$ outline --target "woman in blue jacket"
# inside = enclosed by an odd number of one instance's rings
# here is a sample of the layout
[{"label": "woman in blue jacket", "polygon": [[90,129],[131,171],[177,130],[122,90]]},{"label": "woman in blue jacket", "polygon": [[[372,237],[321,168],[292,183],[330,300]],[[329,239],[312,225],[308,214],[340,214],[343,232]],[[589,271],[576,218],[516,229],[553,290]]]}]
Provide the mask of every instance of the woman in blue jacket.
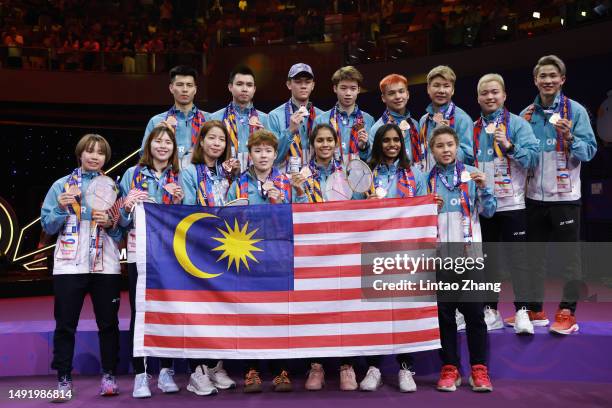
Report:
[{"label": "woman in blue jacket", "polygon": [[74,355],[75,335],[85,295],[89,293],[93,303],[99,333],[101,364],[103,372],[100,395],[117,395],[118,389],[115,375],[118,360],[119,336],[118,315],[121,279],[118,244],[121,239],[121,231],[113,222],[108,212],[90,208],[84,201],[84,194],[93,180],[102,174],[102,167],[110,161],[111,151],[109,144],[101,135],[87,134],[80,139],[75,149],[75,153],[79,166],[69,174],[54,182],[46,196],[41,209],[41,222],[43,230],[50,235],[58,234],[54,257],[53,279],[54,297],[54,315],[56,323],[53,339],[53,359],[51,367],[57,371],[59,397],[56,402],[70,400],[73,392],[72,375],[72,362]]},{"label": "woman in blue jacket", "polygon": [[[173,127],[162,121],[150,133],[145,141],[143,154],[139,162],[136,166],[127,169],[121,180],[120,186],[124,201],[119,224],[128,231],[127,240],[127,256],[130,304],[131,308],[130,333],[133,352],[133,343],[136,312],[136,292],[138,277],[138,273],[136,265],[136,234],[132,215],[135,205],[140,201],[149,201],[161,204],[180,204],[184,194],[178,183],[179,168],[177,144]],[[145,398],[152,397],[148,382],[149,376],[146,372],[146,362],[145,357],[132,357],[132,362],[135,375],[133,394],[133,398]],[[179,388],[174,381],[172,368],[173,360],[169,358],[160,358],[161,368],[158,379],[158,388],[165,393],[179,392]]]},{"label": "woman in blue jacket", "polygon": [[[473,249],[475,243],[482,242],[479,220],[479,215],[490,218],[495,213],[496,200],[490,188],[486,187],[486,176],[476,168],[464,164],[456,159],[459,139],[455,131],[448,126],[440,126],[433,131],[429,144],[436,163],[428,178],[428,190],[434,194],[439,207],[438,224],[438,233],[440,242],[461,247],[463,256],[466,250]],[[463,293],[458,296],[459,291],[452,291],[443,295],[450,300],[440,301],[441,291],[438,292],[438,306],[440,334],[442,348],[440,353],[443,365],[437,387],[441,391],[454,391],[461,383],[461,377],[458,370],[459,360],[457,349],[455,310],[458,309],[465,317],[470,356],[471,374],[469,381],[474,391],[493,391],[486,364],[487,327],[485,322],[482,303],[473,298],[468,301],[463,300]],[[463,282],[457,278],[469,276],[452,270],[438,270],[438,282]]]}]

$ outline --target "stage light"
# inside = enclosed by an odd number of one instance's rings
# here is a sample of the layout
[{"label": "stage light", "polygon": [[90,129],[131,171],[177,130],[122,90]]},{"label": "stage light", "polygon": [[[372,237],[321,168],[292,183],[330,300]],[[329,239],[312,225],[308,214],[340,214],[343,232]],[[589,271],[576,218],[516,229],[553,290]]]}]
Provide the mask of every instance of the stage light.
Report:
[{"label": "stage light", "polygon": [[600,16],[603,16],[607,14],[609,9],[609,6],[607,6],[604,4],[598,4],[593,10],[594,12]]},{"label": "stage light", "polygon": [[539,19],[540,19],[541,15],[540,12],[534,11],[532,15],[534,17],[532,18]]},{"label": "stage light", "polygon": [[502,25],[501,30],[506,31],[508,31],[508,26],[506,25]]},{"label": "stage light", "polygon": [[564,20],[562,17],[560,20],[561,25],[564,25]]},{"label": "stage light", "polygon": [[587,12],[585,11],[581,11],[581,13],[580,13],[582,17],[586,17],[587,16]]},{"label": "stage light", "polygon": [[[7,256],[13,242],[15,233],[15,226],[13,225],[13,221],[10,213],[7,207],[4,206],[2,202],[0,202],[0,208],[6,215],[8,222],[8,226],[9,228],[7,233],[9,237],[7,246],[6,247],[3,251],[4,254],[7,254]],[[0,238],[4,232],[2,230],[0,225]]]}]

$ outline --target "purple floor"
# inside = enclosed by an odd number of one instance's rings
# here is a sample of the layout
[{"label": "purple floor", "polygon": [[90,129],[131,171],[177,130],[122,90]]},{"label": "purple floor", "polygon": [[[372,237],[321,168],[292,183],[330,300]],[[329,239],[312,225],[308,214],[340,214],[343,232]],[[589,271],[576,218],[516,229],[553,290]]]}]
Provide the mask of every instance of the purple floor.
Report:
[{"label": "purple floor", "polygon": [[[240,389],[224,391],[215,396],[199,397],[183,389],[176,395],[163,395],[153,389],[153,399],[138,400],[131,398],[132,376],[120,376],[121,395],[103,398],[96,395],[99,384],[99,378],[90,376],[75,377],[76,397],[66,406],[91,408],[100,407],[128,406],[132,407],[149,406],[178,407],[185,408],[206,406],[210,407],[273,408],[322,408],[326,407],[335,408],[347,407],[356,408],[380,408],[384,404],[385,408],[396,407],[493,407],[498,408],[509,407],[514,408],[539,406],[546,407],[609,407],[612,399],[612,389],[609,384],[574,382],[561,382],[502,380],[494,381],[495,391],[489,394],[478,394],[471,391],[469,387],[464,385],[455,393],[439,393],[434,388],[435,379],[431,377],[417,378],[418,391],[413,394],[404,394],[397,392],[394,378],[384,378],[388,382],[375,393],[351,392],[344,392],[337,390],[337,382],[329,380],[325,390],[318,392],[309,392],[302,389],[303,379],[294,380],[294,386],[301,388],[291,393],[281,394],[270,392],[254,395],[243,394]],[[0,407],[16,407],[23,408],[49,406],[48,400],[8,400],[9,389],[53,389],[55,385],[53,376],[36,377],[11,377],[0,378]],[[183,375],[177,377],[177,382],[183,388],[188,378]]]}]

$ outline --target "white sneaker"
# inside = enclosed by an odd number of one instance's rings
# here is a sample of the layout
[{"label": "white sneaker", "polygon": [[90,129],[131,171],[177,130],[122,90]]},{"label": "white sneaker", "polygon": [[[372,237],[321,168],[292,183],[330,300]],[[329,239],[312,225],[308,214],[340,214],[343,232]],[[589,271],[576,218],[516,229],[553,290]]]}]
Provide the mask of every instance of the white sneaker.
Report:
[{"label": "white sneaker", "polygon": [[466,329],[466,325],[464,316],[462,313],[457,310],[456,311],[456,321],[457,331],[462,331]]},{"label": "white sneaker", "polygon": [[370,366],[364,378],[361,382],[359,388],[363,391],[376,391],[380,385],[382,385],[381,373],[379,369],[375,367]]},{"label": "white sneaker", "polygon": [[215,367],[207,370],[210,379],[215,387],[219,389],[224,389],[235,388],[236,384],[228,375],[226,371],[223,368],[222,361],[219,361]]},{"label": "white sneaker", "polygon": [[534,334],[534,326],[529,317],[527,309],[524,307],[516,312],[515,319],[514,329],[516,334]]},{"label": "white sneaker", "polygon": [[496,310],[488,306],[485,306],[484,313],[484,319],[487,326],[487,330],[489,331],[503,329],[504,325],[503,320],[500,313]]},{"label": "white sneaker", "polygon": [[70,376],[64,376],[59,379],[57,389],[58,393],[57,397],[51,400],[52,403],[62,403],[70,401],[74,395],[74,392],[72,380]]},{"label": "white sneaker", "polygon": [[208,375],[208,369],[204,370],[202,365],[199,365],[194,373],[192,373],[189,380],[189,384],[187,386],[187,390],[201,396],[206,395],[214,394],[218,392],[217,388],[213,384]]},{"label": "white sneaker", "polygon": [[136,374],[134,381],[133,393],[132,394],[133,398],[147,398],[151,397],[151,392],[149,386],[149,380],[152,377],[146,373]]},{"label": "white sneaker", "polygon": [[415,392],[417,389],[417,387],[413,377],[415,373],[409,370],[405,363],[402,363],[402,368],[399,370],[398,377],[399,388],[400,392]]},{"label": "white sneaker", "polygon": [[176,384],[173,377],[175,372],[171,369],[165,368],[161,368],[158,378],[158,387],[162,392],[167,393],[174,393],[179,391],[179,388]]}]

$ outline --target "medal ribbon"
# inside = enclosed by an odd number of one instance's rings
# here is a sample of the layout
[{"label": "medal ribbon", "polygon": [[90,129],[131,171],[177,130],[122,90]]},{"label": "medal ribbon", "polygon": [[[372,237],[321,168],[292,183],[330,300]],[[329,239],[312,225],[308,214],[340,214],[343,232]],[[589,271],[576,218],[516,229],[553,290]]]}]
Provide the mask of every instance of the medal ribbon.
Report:
[{"label": "medal ribbon", "polygon": [[[191,120],[191,138],[192,146],[196,144],[198,135],[199,135],[201,127],[205,120],[203,112],[196,108],[195,109],[196,113],[190,112],[189,113],[187,118],[187,122]],[[177,113],[178,111],[174,105],[167,112],[164,121],[169,117],[172,117],[176,120]],[[176,135],[176,129],[177,125],[174,125],[175,133]]]},{"label": "medal ribbon", "polygon": [[[411,125],[408,130],[410,138],[409,137],[409,142],[411,150],[413,162],[419,162],[425,158],[427,154],[426,133],[426,128],[424,133],[417,131],[417,127],[412,123],[408,123]],[[396,120],[393,117],[387,109],[383,113],[382,117],[383,123],[388,124],[388,123],[397,124]],[[412,120],[408,117],[405,120],[409,122]]]},{"label": "medal ribbon", "polygon": [[[232,147],[232,154],[233,158],[237,158],[239,150],[238,129],[236,119],[237,115],[232,102],[231,101],[224,111],[223,122],[227,129],[229,134]],[[249,135],[253,133],[258,126],[251,125],[250,121],[253,116],[258,118],[258,114],[256,109],[252,106],[249,110]]]},{"label": "medal ribbon", "polygon": [[460,190],[460,205],[463,222],[470,227],[463,230],[464,240],[467,243],[472,242],[473,236],[470,207],[468,182],[461,182],[460,175],[465,169],[465,165],[457,160],[453,177],[453,183],[452,188],[449,184],[445,174],[441,174],[437,165],[431,171],[428,182],[428,187],[429,193],[437,193],[437,180],[438,178],[451,193],[458,185]]},{"label": "medal ribbon", "polygon": [[[199,205],[204,206],[213,207],[216,205],[213,186],[213,176],[209,168],[204,164],[195,164],[198,179],[197,200]],[[223,168],[217,161],[215,164],[217,170],[217,174],[220,178],[225,176]]]},{"label": "medal ribbon", "polygon": [[[299,129],[292,135],[292,141],[289,148],[288,157],[291,156],[296,157],[294,156],[300,157],[301,161],[304,162],[303,153],[300,134]],[[307,135],[309,135],[312,129],[316,115],[314,107],[312,103],[308,103],[307,107],[309,114],[307,122]],[[290,116],[294,113],[293,109],[293,105],[291,99],[285,104],[285,111],[286,127],[289,128],[290,124]]]},{"label": "medal ribbon", "polygon": [[[357,128],[363,128],[364,122],[363,114],[357,106],[355,106],[354,114],[355,116],[355,122],[351,128],[350,134],[349,145],[349,154],[359,154],[358,141],[358,132]],[[336,131],[339,136],[340,140],[342,140],[342,134],[339,126],[340,114],[337,103],[332,109],[330,113],[329,123]],[[344,162],[344,153],[343,149],[340,149],[342,162]]]}]

